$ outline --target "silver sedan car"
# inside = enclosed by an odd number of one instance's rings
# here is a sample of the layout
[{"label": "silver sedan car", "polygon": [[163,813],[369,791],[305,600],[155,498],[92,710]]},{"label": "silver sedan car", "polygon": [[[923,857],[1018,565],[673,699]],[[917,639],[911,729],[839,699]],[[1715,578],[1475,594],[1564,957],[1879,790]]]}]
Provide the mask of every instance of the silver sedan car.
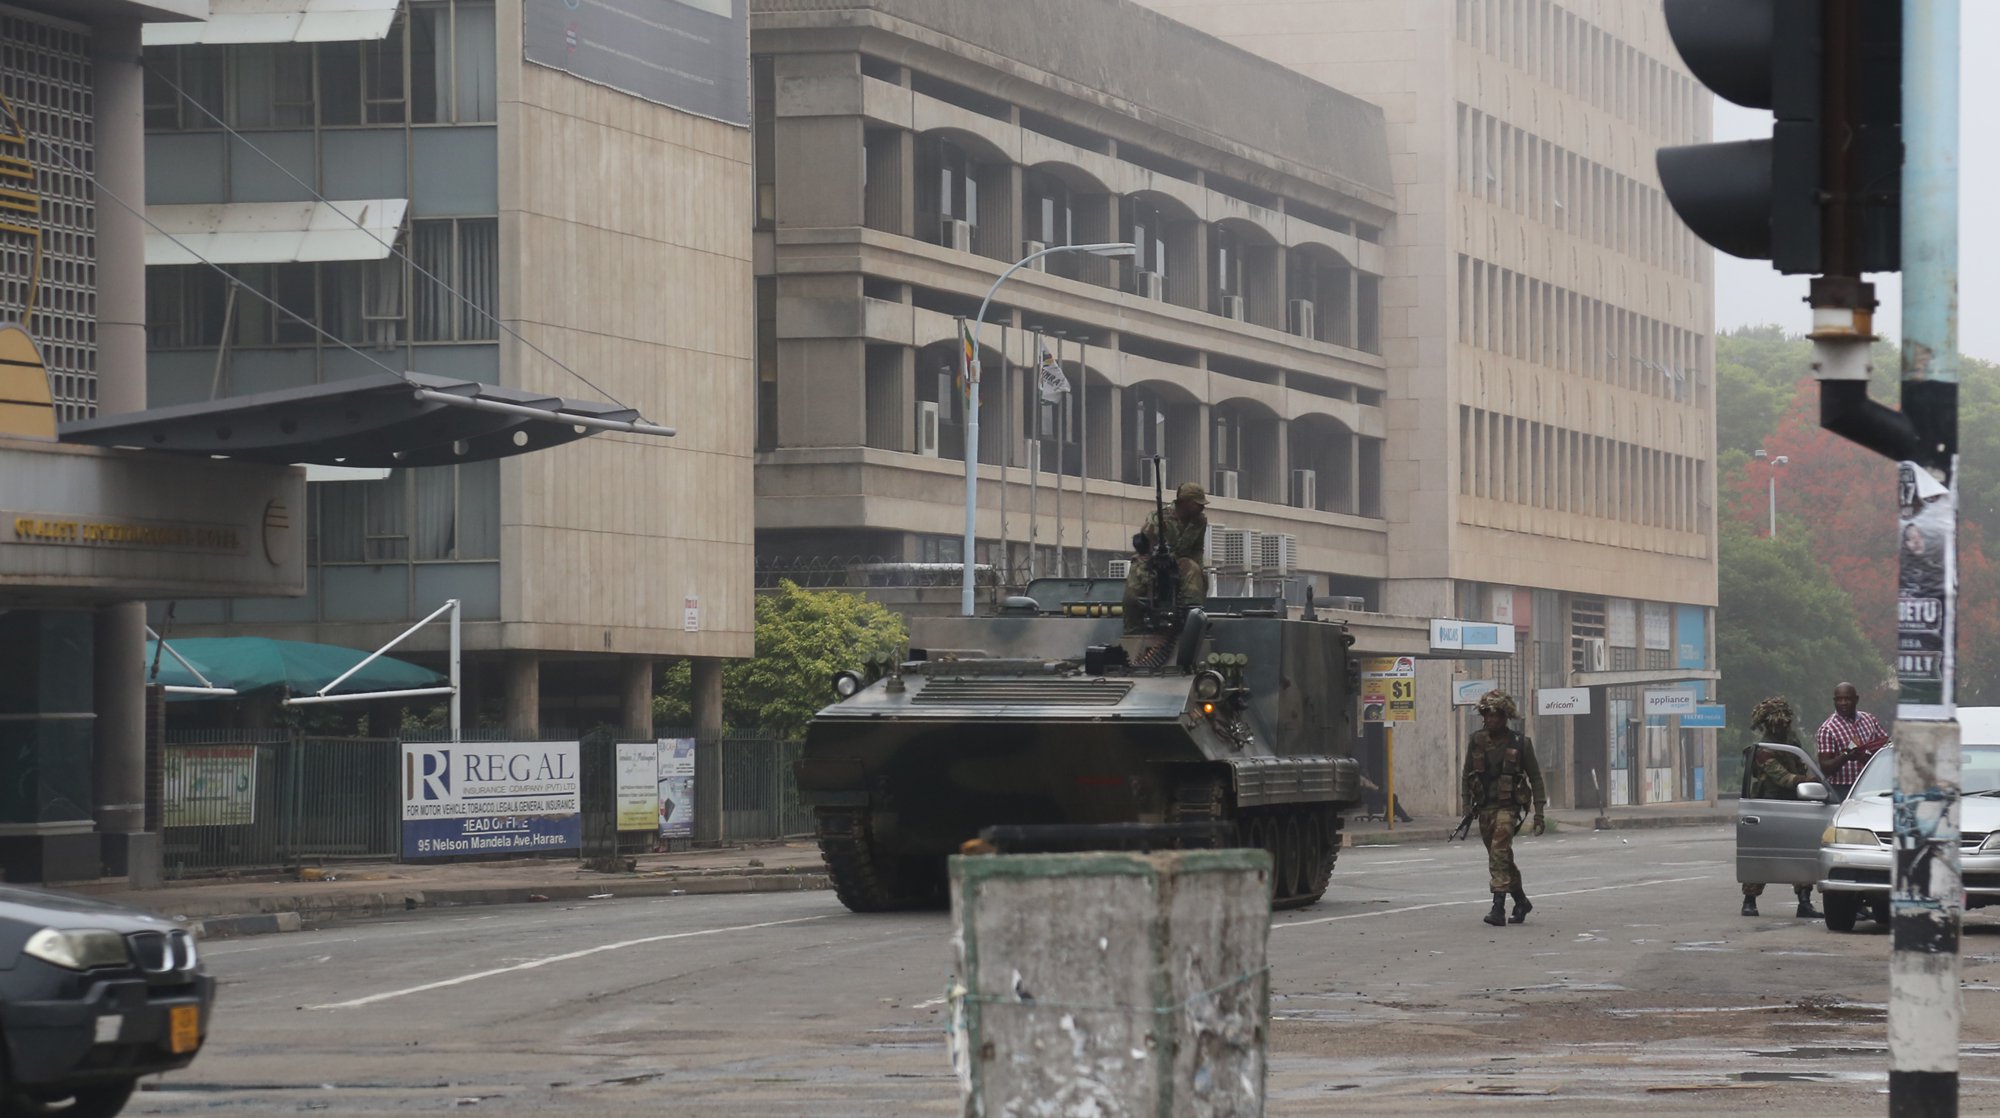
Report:
[{"label": "silver sedan car", "polygon": [[[1765,748],[1790,755],[1803,764],[1809,779],[1798,786],[1796,799],[1741,799],[1737,819],[1737,880],[1773,884],[1814,884],[1821,892],[1826,924],[1833,931],[1850,931],[1862,915],[1887,926],[1894,856],[1892,805],[1895,782],[1895,747],[1884,748],[1870,760],[1844,802],[1833,801],[1814,755],[1787,745],[1767,744]],[[1971,909],[2000,902],[2000,708],[1959,708],[1962,737],[1960,852],[1966,906]]]},{"label": "silver sedan car", "polygon": [[[1839,804],[1823,834],[1819,853],[1821,889],[1827,926],[1834,931],[1849,931],[1862,911],[1886,926],[1894,862],[1892,805],[1896,779],[1894,746],[1879,751],[1864,769],[1845,802]],[[1966,907],[1975,908],[2000,901],[2000,744],[1964,744],[1962,751],[1960,818],[1960,855]]]}]

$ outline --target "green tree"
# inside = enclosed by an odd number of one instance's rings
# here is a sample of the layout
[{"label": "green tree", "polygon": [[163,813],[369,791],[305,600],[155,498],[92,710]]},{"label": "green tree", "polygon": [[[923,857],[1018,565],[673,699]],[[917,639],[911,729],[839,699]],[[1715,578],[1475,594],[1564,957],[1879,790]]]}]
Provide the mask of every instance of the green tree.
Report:
[{"label": "green tree", "polygon": [[[755,604],[755,658],[730,663],[723,672],[725,722],[732,727],[761,729],[786,739],[799,737],[814,714],[832,699],[831,678],[841,669],[857,669],[874,653],[901,651],[908,638],[900,616],[864,596],[840,591],[807,590],[785,580],[776,592],[759,595]],[[655,703],[655,719],[666,725],[691,723],[691,668],[684,660],[669,668]]]},{"label": "green tree", "polygon": [[1850,680],[1879,694],[1890,668],[1857,623],[1853,603],[1816,557],[1810,540],[1796,531],[1770,540],[1739,523],[1724,521],[1720,527],[1721,588],[1717,612],[1717,657],[1722,676],[1720,694],[1732,716],[1733,750],[1746,743],[1748,711],[1765,696],[1785,694],[1801,712],[1801,733],[1811,732],[1812,715],[1836,681]]}]

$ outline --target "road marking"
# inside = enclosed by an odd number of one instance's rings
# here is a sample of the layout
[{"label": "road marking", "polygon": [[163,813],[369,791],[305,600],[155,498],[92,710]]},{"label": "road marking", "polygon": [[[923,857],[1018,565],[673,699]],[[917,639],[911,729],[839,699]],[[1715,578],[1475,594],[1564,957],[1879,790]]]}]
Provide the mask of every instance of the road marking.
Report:
[{"label": "road marking", "polygon": [[1372,859],[1367,859],[1367,864],[1371,866],[1379,866],[1398,865],[1436,862],[1437,858],[1426,857],[1424,858],[1412,858],[1380,861]]},{"label": "road marking", "polygon": [[340,1002],[307,1006],[313,1010],[328,1010],[360,1007],[405,996],[458,985],[490,977],[527,970],[607,952],[659,942],[797,924],[825,919],[827,914],[808,917],[660,935],[617,942],[506,966],[467,974],[452,978]]},{"label": "road marking", "polygon": [[[1398,908],[1331,916],[1273,925],[1274,930],[1356,919],[1394,915],[1445,907],[1476,905],[1481,907],[1491,903],[1487,899],[1436,902]],[[1674,878],[1649,880],[1538,894],[1542,897],[1556,897],[1654,886],[1710,879],[1714,875],[1696,875]]]}]

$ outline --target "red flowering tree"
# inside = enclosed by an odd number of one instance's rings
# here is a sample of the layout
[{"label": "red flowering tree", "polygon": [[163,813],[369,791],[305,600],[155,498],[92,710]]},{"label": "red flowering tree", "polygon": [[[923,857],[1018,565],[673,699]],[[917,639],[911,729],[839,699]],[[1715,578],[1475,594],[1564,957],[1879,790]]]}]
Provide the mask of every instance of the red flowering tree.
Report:
[{"label": "red flowering tree", "polygon": [[[1897,600],[1895,464],[1818,426],[1818,386],[1807,377],[1797,383],[1791,401],[1762,445],[1771,458],[1751,461],[1721,480],[1723,517],[1758,533],[1766,531],[1768,483],[1776,472],[1779,534],[1806,533],[1814,554],[1851,599],[1861,629],[1886,662],[1894,662]],[[1959,702],[1977,705],[2000,700],[2000,573],[1984,553],[1984,534],[1977,520],[1962,519],[1959,540]],[[1880,681],[1856,679],[1857,685],[1869,690]],[[1772,466],[1772,458],[1786,456],[1786,466]]]}]

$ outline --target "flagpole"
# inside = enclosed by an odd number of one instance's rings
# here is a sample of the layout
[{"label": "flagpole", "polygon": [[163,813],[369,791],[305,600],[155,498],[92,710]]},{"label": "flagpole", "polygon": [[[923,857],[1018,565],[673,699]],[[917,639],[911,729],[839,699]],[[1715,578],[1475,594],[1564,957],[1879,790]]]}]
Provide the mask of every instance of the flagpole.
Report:
[{"label": "flagpole", "polygon": [[[1040,403],[1039,384],[1038,379],[1032,396],[1038,404],[1035,413],[1037,420],[1030,438],[1029,509],[1030,526],[1029,537],[1029,580],[1039,575],[1039,530],[1037,507],[1041,461],[1041,439],[1039,427]],[[1043,346],[1041,331],[1037,329],[1032,337],[1029,364],[1036,369],[1039,378],[1040,356]]]},{"label": "flagpole", "polygon": [[1008,324],[1002,322],[1000,343],[1002,394],[1001,436],[1003,445],[999,456],[1000,492],[1000,558],[996,566],[996,580],[1003,588],[1009,584],[1010,549],[1008,511],[1009,466],[1012,458],[1011,422],[1011,367],[1007,357]]},{"label": "flagpole", "polygon": [[1089,458],[1089,445],[1087,336],[1080,336],[1078,389],[1080,410],[1079,423],[1080,430],[1079,541],[1079,578],[1091,578],[1091,569],[1088,556],[1088,530],[1087,505]]},{"label": "flagpole", "polygon": [[[1066,441],[1069,413],[1069,393],[1059,391],[1054,402],[1054,408],[1057,430],[1057,460],[1054,479],[1055,487],[1055,549],[1057,578],[1068,578],[1064,536],[1063,495],[1066,473]],[[1055,331],[1055,369],[1061,373],[1064,335],[1061,331]]]},{"label": "flagpole", "polygon": [[962,399],[965,408],[964,443],[962,456],[965,468],[965,502],[963,548],[963,562],[968,575],[962,594],[962,608],[967,617],[972,614],[975,591],[971,572],[976,571],[976,491],[979,454],[979,414],[978,385],[980,365],[964,316],[958,316],[962,368],[964,372],[961,385]]}]

